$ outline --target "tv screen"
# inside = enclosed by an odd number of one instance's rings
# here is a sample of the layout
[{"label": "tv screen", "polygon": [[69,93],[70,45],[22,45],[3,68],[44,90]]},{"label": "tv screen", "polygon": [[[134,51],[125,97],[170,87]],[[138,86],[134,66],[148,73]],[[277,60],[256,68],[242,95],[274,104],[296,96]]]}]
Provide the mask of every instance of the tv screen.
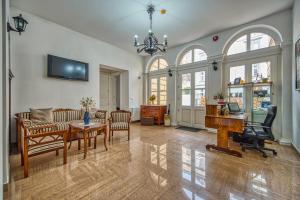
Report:
[{"label": "tv screen", "polygon": [[89,76],[88,67],[88,63],[86,63],[69,59],[58,57],[59,56],[48,55],[48,77],[52,77],[65,79],[76,80],[88,81],[88,74]]}]

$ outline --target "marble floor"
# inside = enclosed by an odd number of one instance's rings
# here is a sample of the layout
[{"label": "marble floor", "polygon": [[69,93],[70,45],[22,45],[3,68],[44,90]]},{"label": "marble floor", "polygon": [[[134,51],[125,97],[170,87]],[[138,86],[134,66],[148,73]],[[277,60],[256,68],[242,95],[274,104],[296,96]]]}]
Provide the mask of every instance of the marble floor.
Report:
[{"label": "marble floor", "polygon": [[[74,143],[68,153],[68,164],[63,166],[62,151],[59,156],[55,156],[55,152],[31,158],[29,162],[29,177],[24,180],[19,155],[10,156],[11,174],[11,180],[4,198],[13,200],[24,199],[94,199],[101,200],[130,199],[140,200],[157,199],[167,199],[171,200],[184,199],[197,200],[210,199],[215,200],[228,199],[232,200],[263,199],[295,200],[300,198],[300,155],[291,147],[274,144],[268,145],[278,151],[278,156],[274,157],[270,153],[268,158],[263,158],[260,154],[250,151],[243,153],[243,158],[239,158],[213,151],[206,151],[205,144],[216,142],[216,134],[205,131],[195,133],[179,130],[169,127],[144,127],[137,124],[132,124],[132,136],[130,142],[127,141],[126,133],[115,134],[114,143],[109,145],[109,150],[105,153],[102,139],[98,138],[97,149],[89,149],[87,159],[83,160],[83,152],[77,150],[77,143]],[[236,144],[232,144],[233,148],[240,150]]]}]

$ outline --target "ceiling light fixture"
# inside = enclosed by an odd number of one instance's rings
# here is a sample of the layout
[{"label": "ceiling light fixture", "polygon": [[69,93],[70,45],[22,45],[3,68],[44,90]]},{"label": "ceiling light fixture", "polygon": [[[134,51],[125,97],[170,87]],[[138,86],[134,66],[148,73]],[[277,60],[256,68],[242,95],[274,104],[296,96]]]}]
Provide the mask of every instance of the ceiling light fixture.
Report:
[{"label": "ceiling light fixture", "polygon": [[147,13],[149,14],[150,22],[150,27],[148,35],[145,37],[144,42],[143,44],[139,44],[138,39],[138,35],[135,35],[134,38],[134,47],[138,48],[137,49],[137,53],[145,52],[151,55],[151,56],[156,53],[159,52],[166,52],[166,49],[168,44],[167,39],[167,35],[164,35],[164,43],[162,44],[158,43],[158,39],[157,39],[152,31],[152,16],[155,10],[155,8],[153,4],[151,4],[147,6]]}]

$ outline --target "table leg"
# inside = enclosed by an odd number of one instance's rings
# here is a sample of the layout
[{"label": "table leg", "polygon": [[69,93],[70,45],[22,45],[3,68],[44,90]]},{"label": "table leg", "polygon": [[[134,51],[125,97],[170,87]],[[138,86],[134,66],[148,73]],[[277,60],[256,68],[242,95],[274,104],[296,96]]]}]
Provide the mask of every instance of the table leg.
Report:
[{"label": "table leg", "polygon": [[84,160],[86,158],[87,152],[88,141],[87,134],[89,134],[85,131],[83,131],[84,141]]},{"label": "table leg", "polygon": [[242,157],[242,154],[240,152],[230,149],[229,146],[228,142],[229,136],[228,130],[225,128],[219,128],[217,134],[217,145],[211,144],[207,144],[206,147],[207,150],[214,149],[218,151],[221,151],[230,155],[236,156],[238,157]]},{"label": "table leg", "polygon": [[72,142],[71,135],[71,128],[72,130],[71,126],[69,126],[68,135],[68,137],[70,141],[69,140],[70,143],[68,149],[72,148],[71,147]]},{"label": "table leg", "polygon": [[104,142],[105,150],[107,151],[108,150],[107,145],[107,138],[108,130],[107,132],[107,127],[106,125],[103,131],[104,131]]}]

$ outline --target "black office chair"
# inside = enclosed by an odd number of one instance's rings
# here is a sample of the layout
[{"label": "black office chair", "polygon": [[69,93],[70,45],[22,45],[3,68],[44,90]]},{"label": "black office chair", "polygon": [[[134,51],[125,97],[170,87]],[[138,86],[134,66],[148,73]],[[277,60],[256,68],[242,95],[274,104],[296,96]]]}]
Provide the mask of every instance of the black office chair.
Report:
[{"label": "black office chair", "polygon": [[272,131],[272,125],[277,113],[277,106],[269,106],[268,109],[267,115],[263,123],[248,122],[245,126],[245,128],[244,133],[242,137],[247,138],[252,142],[250,143],[244,143],[242,142],[240,143],[242,147],[242,151],[244,151],[247,149],[254,149],[262,153],[263,157],[267,158],[267,155],[265,151],[272,151],[273,155],[277,155],[277,152],[273,149],[271,149],[264,147],[264,141],[266,140],[270,140],[274,141],[274,137]]}]

